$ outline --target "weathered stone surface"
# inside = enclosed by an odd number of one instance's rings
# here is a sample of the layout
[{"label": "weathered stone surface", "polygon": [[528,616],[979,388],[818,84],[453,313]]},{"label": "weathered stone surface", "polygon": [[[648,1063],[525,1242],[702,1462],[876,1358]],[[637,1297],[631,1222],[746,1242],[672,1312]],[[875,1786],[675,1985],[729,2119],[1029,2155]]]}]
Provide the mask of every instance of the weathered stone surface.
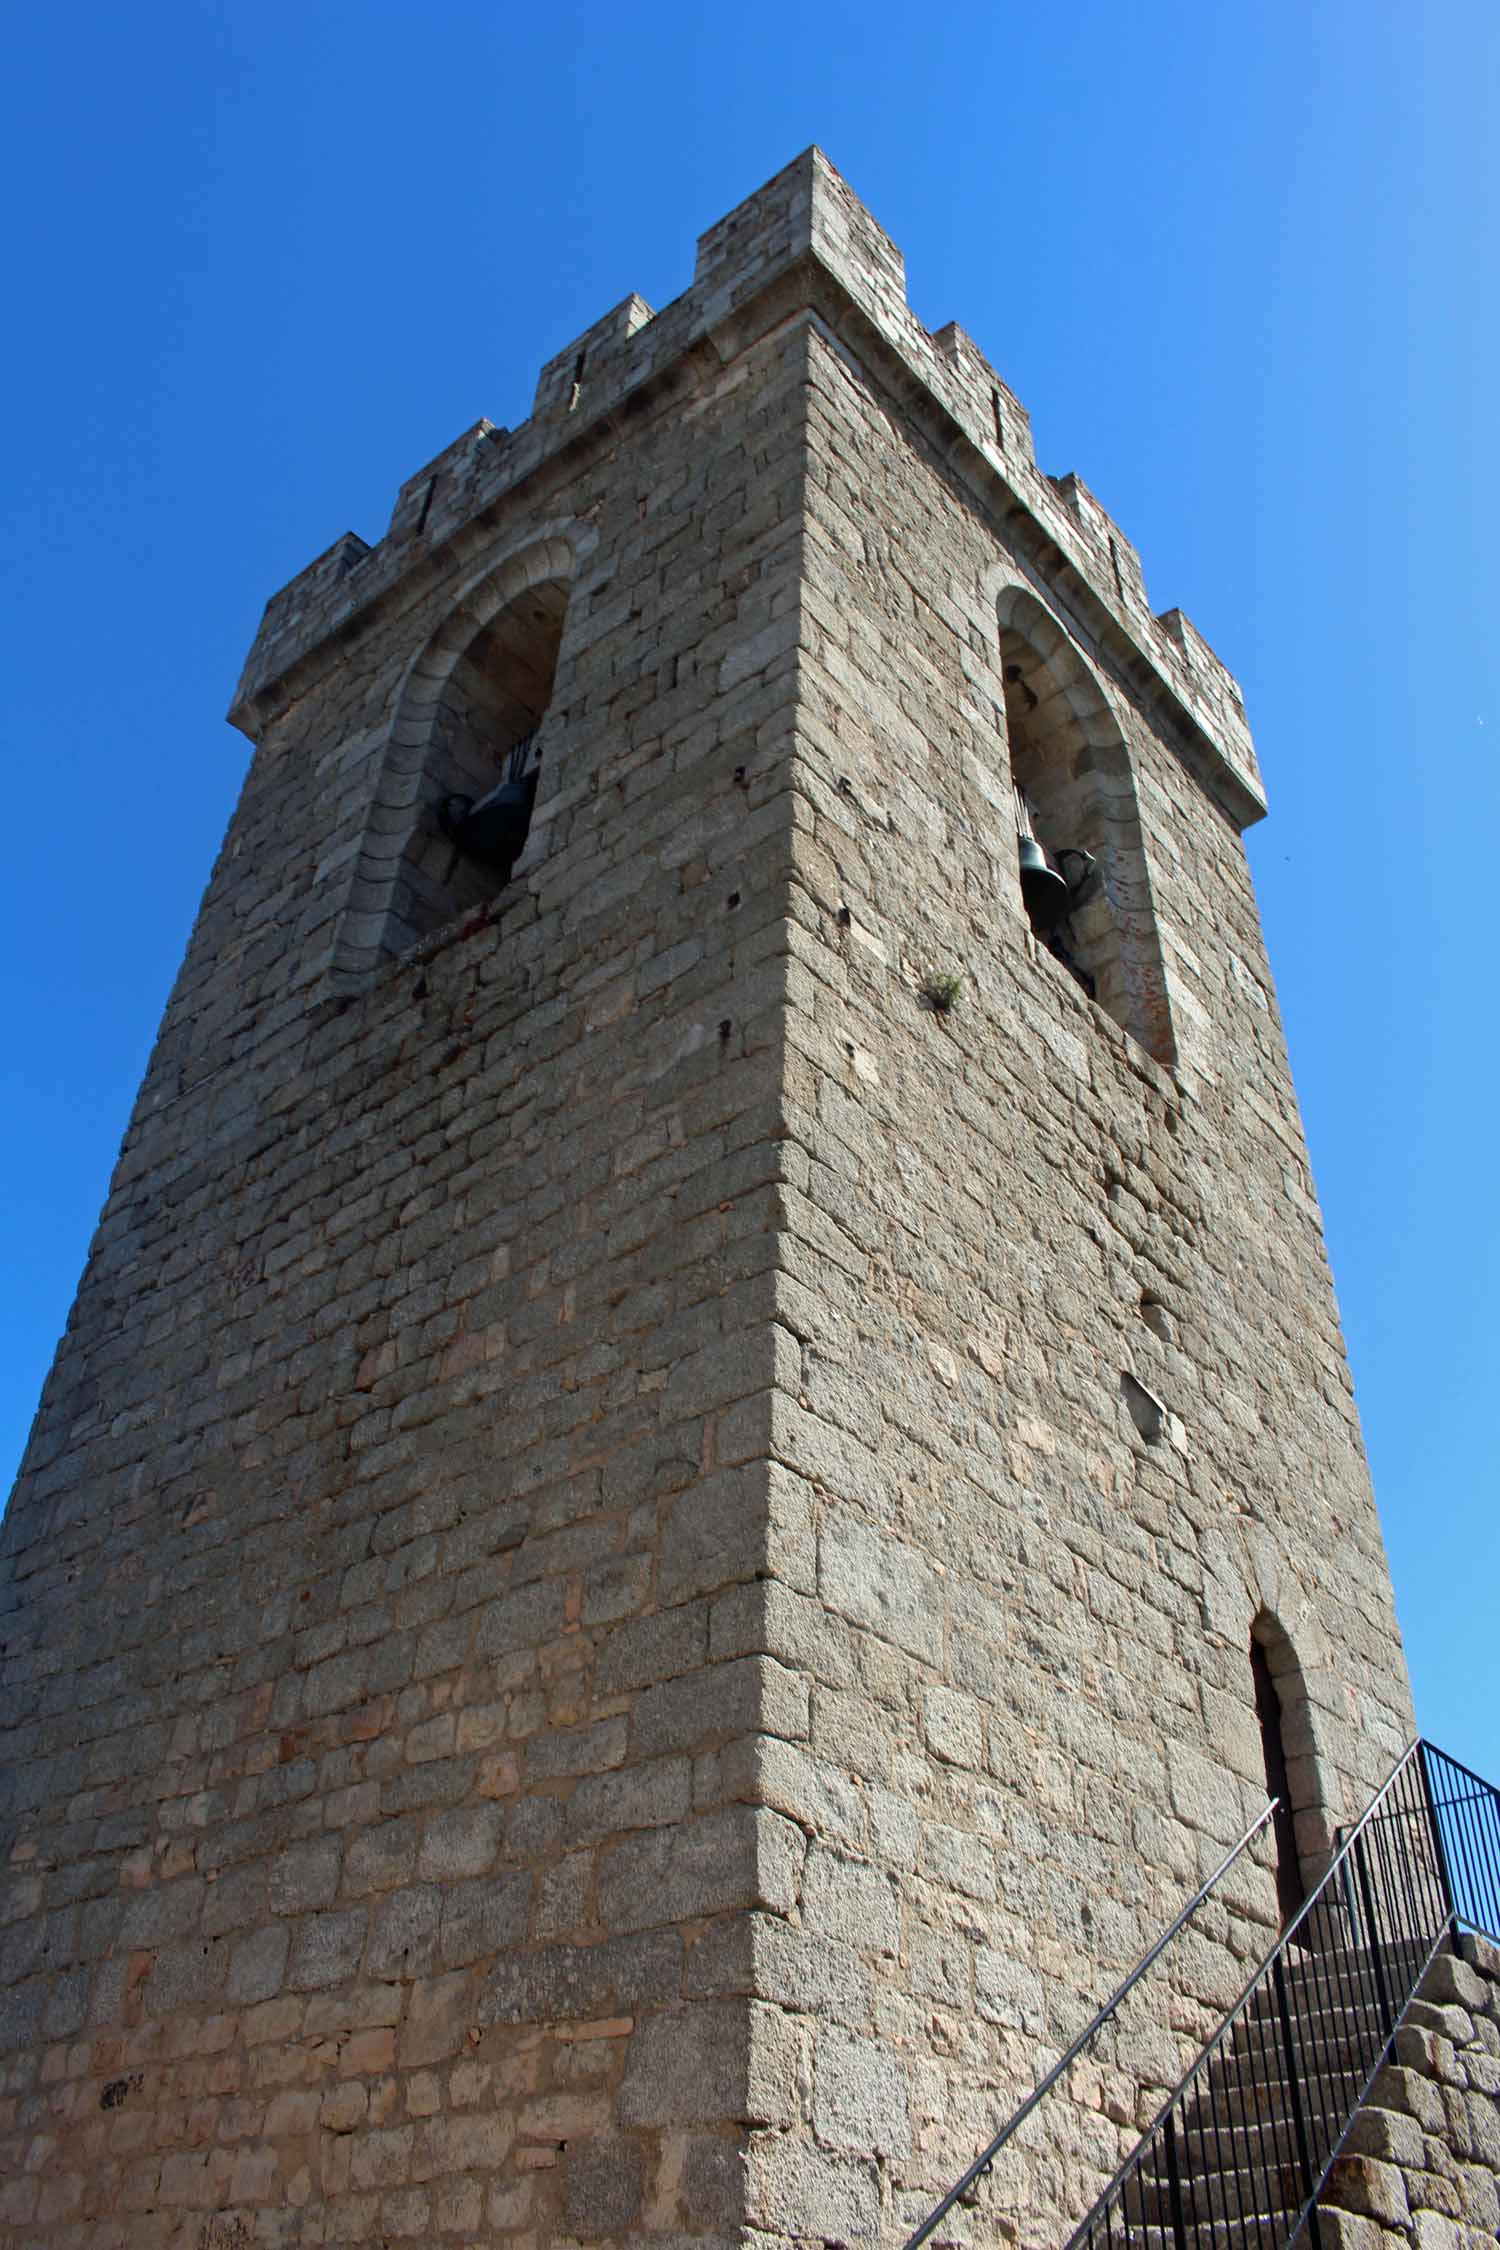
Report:
[{"label": "weathered stone surface", "polygon": [[599,1877],[600,1909],[608,1926],[621,1930],[644,1928],[738,1908],[766,1905],[786,1913],[796,1900],[803,1853],[801,1835],[789,1822],[766,1810],[735,1806],[664,1830],[633,1837],[602,1856]]},{"label": "weathered stone surface", "polygon": [[677,1997],[681,1978],[681,1939],[675,1932],[655,1931],[586,1946],[551,1945],[531,1951],[507,1952],[496,1964],[484,1984],[476,2010],[481,2021],[509,2023],[582,2019],[628,2013],[643,2004],[661,2007]]},{"label": "weathered stone surface", "polygon": [[1500,1953],[1481,1939],[1466,1937],[1433,1961],[1406,2021],[1420,2026],[1441,2018],[1455,2034],[1465,2024],[1465,2036],[1451,2039],[1417,2030],[1404,2065],[1382,2069],[1369,2103],[1354,2120],[1326,2186],[1320,2209],[1338,2242],[1359,2240],[1349,2228],[1379,2225],[1381,2242],[1411,2243],[1419,2250],[1464,2250],[1496,2238],[1500,2223],[1500,2109],[1492,2090],[1476,2090],[1491,2063],[1500,2031]]},{"label": "weathered stone surface", "polygon": [[619,2091],[617,2113],[621,2123],[639,2127],[739,2121],[746,2116],[749,2008],[742,2000],[681,2007],[649,2018],[631,2040],[627,2066]]},{"label": "weathered stone surface", "polygon": [[814,2130],[820,2142],[832,2148],[886,2156],[905,2156],[911,2145],[905,2076],[899,2062],[882,2042],[855,2037],[830,2024],[819,2033],[812,2110]]},{"label": "weathered stone surface", "polygon": [[1327,2188],[1329,2200],[1338,2207],[1374,2219],[1389,2227],[1402,2226],[1410,2218],[1405,2179],[1400,2168],[1363,2155],[1345,2154],[1337,2160]]},{"label": "weathered stone surface", "polygon": [[572,2151],[567,2169],[566,2218],[569,2228],[582,2237],[615,2236],[629,2230],[639,2217],[643,2194],[643,2155],[640,2143],[621,2134],[585,2141]]},{"label": "weathered stone surface", "polygon": [[827,2241],[870,2241],[877,2233],[880,2207],[878,2177],[873,2162],[824,2154],[800,2141],[758,2141],[752,2144],[749,2161],[748,2212],[752,2225],[778,2234]]}]

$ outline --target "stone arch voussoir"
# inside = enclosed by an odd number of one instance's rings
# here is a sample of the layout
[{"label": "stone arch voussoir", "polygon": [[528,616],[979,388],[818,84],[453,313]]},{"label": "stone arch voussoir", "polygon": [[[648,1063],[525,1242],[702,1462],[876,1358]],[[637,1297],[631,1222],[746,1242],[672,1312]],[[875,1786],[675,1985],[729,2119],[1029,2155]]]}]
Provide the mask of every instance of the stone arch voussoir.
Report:
[{"label": "stone arch voussoir", "polygon": [[598,538],[591,528],[570,522],[550,527],[498,561],[492,560],[463,589],[434,634],[413,659],[397,697],[390,747],[419,755],[451,674],[473,641],[509,606],[533,586],[556,580],[570,582],[575,576],[585,548]]},{"label": "stone arch voussoir", "polygon": [[1292,1724],[1296,1755],[1308,1762],[1297,1812],[1316,1829],[1305,1841],[1303,1855],[1312,1876],[1332,1845],[1335,1829],[1359,1807],[1350,1804],[1340,1738],[1347,1714],[1333,1648],[1316,1604],[1286,1551],[1265,1526],[1214,1533],[1205,1547],[1204,1623],[1246,1662],[1246,1690],[1249,1694],[1248,1653],[1252,1637],[1260,1639],[1272,1659],[1272,1673],[1293,1683],[1298,1708]]},{"label": "stone arch voussoir", "polygon": [[1002,579],[989,592],[997,622],[997,634],[1013,631],[1029,644],[1041,658],[1064,697],[1083,740],[1102,753],[1122,773],[1128,772],[1128,752],[1123,729],[1108,693],[1059,620],[1029,585],[1013,579]]}]

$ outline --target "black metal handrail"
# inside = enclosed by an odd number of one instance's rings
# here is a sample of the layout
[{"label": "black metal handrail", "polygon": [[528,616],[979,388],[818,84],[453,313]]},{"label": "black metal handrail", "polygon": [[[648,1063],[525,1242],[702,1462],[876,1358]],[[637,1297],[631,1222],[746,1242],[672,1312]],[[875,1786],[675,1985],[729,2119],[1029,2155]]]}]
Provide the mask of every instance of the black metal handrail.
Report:
[{"label": "black metal handrail", "polygon": [[1404,1754],[1238,2001],[1067,2245],[1069,2250],[1118,2250],[1170,2241],[1175,2249],[1282,2250],[1305,2224],[1310,2242],[1319,2244],[1317,2201],[1343,2137],[1391,2048],[1399,2023],[1436,1951],[1463,1925],[1500,1933],[1500,1792],[1434,1747],[1419,1740]]},{"label": "black metal handrail", "polygon": [[960,2203],[989,2169],[1010,2139],[1110,2021],[1156,1961],[1204,1903],[1260,1831],[1272,1819],[1280,1800],[1273,1797],[1166,1929],[1158,1937],[1130,1972],[965,2172],[905,2243],[904,2250],[918,2250],[955,2205]]}]

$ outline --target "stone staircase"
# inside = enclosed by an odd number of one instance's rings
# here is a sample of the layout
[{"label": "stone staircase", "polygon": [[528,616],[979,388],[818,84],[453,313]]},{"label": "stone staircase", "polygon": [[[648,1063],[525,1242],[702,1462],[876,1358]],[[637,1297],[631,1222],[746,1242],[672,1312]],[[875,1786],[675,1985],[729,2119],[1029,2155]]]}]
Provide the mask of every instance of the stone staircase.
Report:
[{"label": "stone staircase", "polygon": [[[1066,2250],[1367,2250],[1479,2250],[1500,2241],[1500,1946],[1478,1933],[1500,1930],[1500,1789],[1420,1739],[1403,1754],[1231,2011],[1086,2216],[1067,2237]],[[1049,2096],[1253,1839],[1264,1813],[906,2242],[904,2250],[922,2250],[957,2205],[972,2206],[976,2190],[1015,2133]]]},{"label": "stone staircase", "polygon": [[[1287,2078],[1285,2034],[1275,1993],[1259,1992],[1225,2044],[1176,2132],[1178,2232],[1167,2152],[1158,2148],[1139,2172],[1139,2200],[1132,2199],[1129,2244],[1137,2250],[1274,2250],[1317,2243],[1324,2250],[1474,2250],[1500,2239],[1500,1949],[1467,1933],[1437,1954],[1401,2019],[1388,2059],[1365,2088],[1365,2019],[1356,2007],[1329,2001],[1327,1968],[1308,1958],[1289,1964],[1286,1975],[1300,2074]],[[1304,2216],[1305,2178],[1298,2151],[1294,2090],[1313,2135],[1340,2148],[1313,2213]],[[1345,1964],[1369,2002],[1380,2001],[1373,1962]]]},{"label": "stone staircase", "polygon": [[1489,2250],[1500,2238],[1500,1946],[1468,1929],[1434,1959],[1396,2034],[1393,2050],[1341,2144],[1318,2206],[1322,2250]]},{"label": "stone staircase", "polygon": [[[1288,2021],[1283,2020],[1282,1995],[1273,1984],[1258,1991],[1206,2070],[1201,2087],[1187,2105],[1171,2145],[1157,2145],[1138,2174],[1142,2242],[1175,2245],[1174,2200],[1188,2244],[1278,2250],[1289,2242],[1308,2195],[1302,2136],[1338,2138],[1364,2090],[1369,2018],[1353,2001],[1378,2002],[1374,1965],[1367,1954],[1343,1961],[1336,1981],[1310,1956],[1289,1959],[1283,1974]],[[1288,2074],[1289,2040],[1297,2070]],[[1178,2176],[1175,2192],[1170,2173],[1174,2159]]]}]

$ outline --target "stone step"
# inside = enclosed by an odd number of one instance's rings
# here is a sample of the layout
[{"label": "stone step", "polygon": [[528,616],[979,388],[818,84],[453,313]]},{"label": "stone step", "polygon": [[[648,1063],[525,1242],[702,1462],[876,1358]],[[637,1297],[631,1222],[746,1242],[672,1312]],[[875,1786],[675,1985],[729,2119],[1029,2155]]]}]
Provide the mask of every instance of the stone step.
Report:
[{"label": "stone step", "polygon": [[1220,2118],[1218,2131],[1200,2116],[1187,2122],[1178,2133],[1179,2158],[1184,2171],[1196,2177],[1213,2171],[1234,2152],[1245,2161],[1274,2163],[1291,2145],[1292,2126],[1280,2111],[1244,2120]]},{"label": "stone step", "polygon": [[[1383,2037],[1388,2029],[1387,2020],[1379,2010],[1333,2005],[1292,2011],[1292,2037],[1297,2048],[1363,2044],[1376,2035]],[[1248,2014],[1235,2028],[1229,2044],[1237,2051],[1281,2052],[1284,2042],[1283,2028],[1278,2013]]]},{"label": "stone step", "polygon": [[[1290,2086],[1280,2055],[1258,2065],[1253,2058],[1229,2058],[1198,2084],[1183,2107],[1182,2118],[1187,2129],[1215,2119],[1223,2126],[1289,2113]],[[1318,2114],[1331,2105],[1351,2102],[1362,2090],[1375,2058],[1328,2051],[1308,2057],[1308,2067],[1299,2072],[1294,2083],[1306,2090],[1308,2106]]]},{"label": "stone step", "polygon": [[[1214,2113],[1197,2110],[1189,2114],[1179,2132],[1180,2164],[1184,2174],[1195,2176],[1227,2168],[1238,2169],[1264,2162],[1299,2164],[1295,2117],[1285,2086],[1258,2090],[1252,2103],[1228,2105]],[[1311,2159],[1319,2168],[1340,2140],[1358,2100],[1364,2082],[1349,2081],[1338,2097],[1330,2093],[1321,2103],[1305,2085],[1300,2090],[1304,2128]],[[1150,2160],[1153,2171],[1164,2171],[1164,2155]]]},{"label": "stone step", "polygon": [[[1240,2224],[1247,2213],[1280,2213],[1288,2217],[1298,2212],[1307,2195],[1297,2162],[1284,2158],[1267,2168],[1257,2167],[1191,2174],[1181,2182],[1181,2203],[1184,2217],[1196,2224],[1224,2221]],[[1171,2207],[1170,2182],[1162,2175],[1140,2181],[1140,2208],[1147,2221],[1169,2222]]]},{"label": "stone step", "polygon": [[[1286,2250],[1291,2213],[1268,2210],[1232,2220],[1184,2221],[1186,2250]],[[1101,2214],[1091,2231],[1075,2235],[1067,2250],[1181,2250],[1173,2227],[1132,2215],[1127,2224],[1114,2209],[1107,2217]]]},{"label": "stone step", "polygon": [[[1190,2250],[1283,2250],[1307,2193],[1296,2135],[1293,2089],[1286,2076],[1286,2040],[1276,1993],[1262,1989],[1182,2112],[1178,2124],[1179,2206]],[[1387,2033],[1379,1982],[1370,1956],[1315,1956],[1305,1951],[1286,1962],[1286,1990],[1298,2067],[1295,2084],[1313,2164],[1317,2170],[1345,2132]],[[1177,2250],[1164,2148],[1158,2147],[1132,2178],[1123,2201],[1113,2206],[1113,2225],[1079,2241],[1150,2250]],[[1407,1968],[1387,1962],[1387,1987],[1401,2004],[1406,1998]]]},{"label": "stone step", "polygon": [[[1237,2102],[1250,2103],[1255,2095],[1285,2087],[1289,2074],[1280,2049],[1265,2055],[1239,2053],[1216,2059],[1210,2074],[1201,2076],[1188,2098],[1187,2108],[1210,2104],[1218,2111]],[[1380,2049],[1330,2043],[1322,2047],[1307,2047],[1299,2051],[1294,2078],[1298,2084],[1312,2084],[1316,2093],[1321,2089],[1359,2088],[1373,2068]]]}]

